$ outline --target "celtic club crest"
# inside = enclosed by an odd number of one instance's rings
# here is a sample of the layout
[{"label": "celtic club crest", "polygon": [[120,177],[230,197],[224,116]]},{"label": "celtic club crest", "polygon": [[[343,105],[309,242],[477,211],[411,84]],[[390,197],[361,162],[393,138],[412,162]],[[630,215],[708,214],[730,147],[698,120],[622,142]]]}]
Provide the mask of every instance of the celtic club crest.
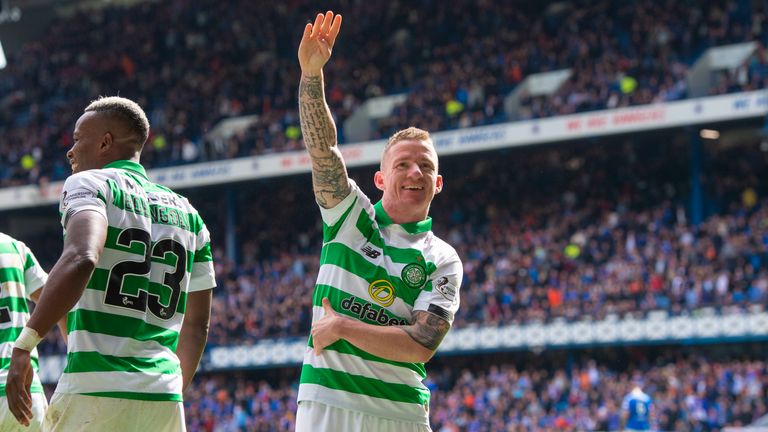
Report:
[{"label": "celtic club crest", "polygon": [[410,263],[404,267],[401,274],[401,278],[405,284],[411,288],[416,289],[421,288],[425,284],[427,277],[426,271],[423,265],[415,263]]}]

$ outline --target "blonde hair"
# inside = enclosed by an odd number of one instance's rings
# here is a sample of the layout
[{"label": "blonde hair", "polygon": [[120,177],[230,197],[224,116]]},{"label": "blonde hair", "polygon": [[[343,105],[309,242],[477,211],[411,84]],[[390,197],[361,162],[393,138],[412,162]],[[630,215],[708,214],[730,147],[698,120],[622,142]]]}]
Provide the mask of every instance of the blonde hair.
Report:
[{"label": "blonde hair", "polygon": [[85,109],[84,112],[93,112],[102,114],[117,119],[125,124],[131,131],[137,135],[137,143],[138,150],[141,150],[148,138],[150,126],[146,115],[142,108],[135,102],[129,99],[121,97],[103,97],[103,96],[91,102]]},{"label": "blonde hair", "polygon": [[428,131],[412,126],[405,129],[400,130],[394,133],[388,140],[381,157],[380,165],[383,167],[384,158],[391,148],[400,141],[411,140],[425,141],[434,148],[434,144]]}]

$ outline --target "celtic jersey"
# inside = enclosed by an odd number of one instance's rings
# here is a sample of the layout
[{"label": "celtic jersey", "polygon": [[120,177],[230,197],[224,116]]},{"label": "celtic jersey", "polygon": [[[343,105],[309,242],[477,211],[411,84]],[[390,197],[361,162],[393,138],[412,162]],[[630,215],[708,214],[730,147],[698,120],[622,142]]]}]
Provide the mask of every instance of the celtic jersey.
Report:
[{"label": "celtic jersey", "polygon": [[191,292],[210,289],[215,286],[209,233],[198,213],[186,199],[167,188],[150,182],[142,166],[131,161],[116,161],[100,169],[86,171],[72,175],[65,182],[60,205],[65,236],[68,221],[78,212],[89,210],[97,212],[106,219],[108,226],[107,236],[102,254],[82,296],[67,316],[68,348],[66,367],[57,387],[56,392],[146,400],[182,401],[182,380],[180,362],[175,352],[184,315],[187,295]]},{"label": "celtic jersey", "polygon": [[[322,299],[327,297],[336,312],[372,325],[409,325],[414,311],[423,310],[436,314],[451,323],[459,305],[459,289],[462,277],[462,265],[455,250],[431,232],[431,219],[407,224],[394,224],[379,203],[374,205],[351,179],[351,194],[332,209],[321,209],[324,241],[321,253],[321,264],[313,296],[313,322],[323,317]],[[329,346],[319,355],[314,354],[311,337],[303,361],[298,398],[387,418],[428,424],[429,391],[421,382],[426,376],[424,364],[392,361],[375,356],[342,339]]]},{"label": "celtic jersey", "polygon": [[[35,257],[25,244],[5,234],[0,233],[0,396],[5,396],[5,385],[14,343],[30,316],[27,301],[33,293],[42,287],[46,281],[47,275],[38,263]],[[31,359],[34,372],[31,392],[42,393],[42,385],[37,374],[38,366],[38,355],[36,347],[31,353]]]}]

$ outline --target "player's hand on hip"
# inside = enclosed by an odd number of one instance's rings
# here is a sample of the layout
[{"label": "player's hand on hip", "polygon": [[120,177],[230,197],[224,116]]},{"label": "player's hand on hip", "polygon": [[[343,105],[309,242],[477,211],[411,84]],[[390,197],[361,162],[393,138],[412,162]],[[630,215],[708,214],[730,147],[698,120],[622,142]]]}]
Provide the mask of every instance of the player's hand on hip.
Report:
[{"label": "player's hand on hip", "polygon": [[30,391],[33,376],[33,372],[31,364],[30,352],[18,348],[14,348],[12,354],[6,382],[6,396],[9,408],[11,412],[19,423],[28,427],[33,416],[32,411],[32,401]]},{"label": "player's hand on hip", "polygon": [[303,75],[314,76],[319,75],[323,67],[330,58],[334,44],[339,32],[342,21],[342,15],[334,15],[333,11],[329,11],[325,14],[318,14],[314,23],[307,23],[305,27],[303,36],[299,46],[298,57]]},{"label": "player's hand on hip", "polygon": [[340,339],[339,334],[339,327],[342,323],[340,322],[345,319],[333,310],[328,299],[323,297],[322,302],[324,313],[322,318],[315,322],[312,326],[311,332],[315,354],[319,355],[325,348]]}]

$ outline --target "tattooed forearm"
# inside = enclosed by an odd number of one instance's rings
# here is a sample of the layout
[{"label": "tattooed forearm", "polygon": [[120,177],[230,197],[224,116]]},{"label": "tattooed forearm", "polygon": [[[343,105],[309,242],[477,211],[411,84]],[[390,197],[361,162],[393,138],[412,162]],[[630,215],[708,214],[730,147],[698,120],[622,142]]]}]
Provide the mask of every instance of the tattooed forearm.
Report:
[{"label": "tattooed forearm", "polygon": [[305,144],[310,154],[327,152],[337,144],[336,128],[329,108],[324,99],[322,76],[307,77],[302,76],[299,86],[299,111],[301,128]]},{"label": "tattooed forearm", "polygon": [[300,83],[299,92],[300,98],[305,96],[310,99],[323,99],[322,79],[320,75],[316,76],[311,76],[303,77]]},{"label": "tattooed forearm", "polygon": [[322,76],[302,76],[299,87],[299,109],[301,128],[304,139],[305,145],[312,160],[313,185],[317,203],[325,208],[333,207],[347,196],[350,190],[345,165],[337,144],[336,128],[329,108],[326,103],[324,97]]},{"label": "tattooed forearm", "polygon": [[410,326],[400,326],[411,338],[421,345],[431,350],[436,350],[447,333],[450,328],[450,324],[445,320],[431,313],[424,311],[417,311],[414,315],[414,324]]}]

